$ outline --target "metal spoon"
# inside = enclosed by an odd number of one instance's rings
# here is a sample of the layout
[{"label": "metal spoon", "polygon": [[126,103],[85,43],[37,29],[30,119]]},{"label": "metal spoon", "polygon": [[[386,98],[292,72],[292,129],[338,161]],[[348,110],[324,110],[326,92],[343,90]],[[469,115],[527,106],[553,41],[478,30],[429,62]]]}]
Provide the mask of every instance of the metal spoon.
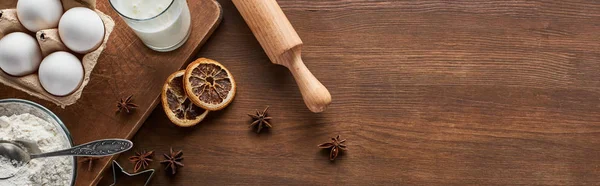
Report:
[{"label": "metal spoon", "polygon": [[[0,140],[0,156],[3,156],[11,160],[15,160],[19,162],[19,164],[13,166],[20,166],[25,164],[31,160],[31,159],[60,156],[85,156],[98,157],[112,155],[127,151],[132,148],[133,144],[131,141],[122,139],[103,139],[76,146],[68,149],[45,153],[41,153],[41,151],[36,143],[26,140],[20,140],[10,141]],[[1,179],[7,179],[16,175],[12,175]]]}]

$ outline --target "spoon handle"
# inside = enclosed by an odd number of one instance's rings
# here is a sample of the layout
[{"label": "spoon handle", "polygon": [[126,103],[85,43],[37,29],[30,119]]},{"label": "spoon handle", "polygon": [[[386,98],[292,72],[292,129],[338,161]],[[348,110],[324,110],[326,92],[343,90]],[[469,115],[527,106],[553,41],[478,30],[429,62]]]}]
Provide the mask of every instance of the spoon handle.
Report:
[{"label": "spoon handle", "polygon": [[106,139],[102,140],[99,140],[76,146],[71,148],[58,151],[39,154],[35,154],[31,155],[31,159],[44,157],[63,156],[90,156],[94,157],[107,156],[116,154],[127,151],[132,148],[133,144],[131,141],[122,139]]}]

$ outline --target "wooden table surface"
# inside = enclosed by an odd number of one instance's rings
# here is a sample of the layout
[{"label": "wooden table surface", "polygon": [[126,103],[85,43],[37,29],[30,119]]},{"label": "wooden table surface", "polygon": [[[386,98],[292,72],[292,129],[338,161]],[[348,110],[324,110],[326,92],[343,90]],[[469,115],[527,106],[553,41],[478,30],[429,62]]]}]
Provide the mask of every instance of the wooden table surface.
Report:
[{"label": "wooden table surface", "polygon": [[[443,1],[439,0],[407,1],[325,0],[279,0],[280,5],[304,42],[303,58],[306,64],[331,92],[334,101],[325,113],[315,114],[306,109],[293,78],[286,68],[271,64],[231,1],[220,0],[224,13],[221,25],[198,54],[221,62],[231,71],[237,82],[237,95],[232,104],[222,111],[210,113],[207,119],[194,128],[180,128],[170,123],[159,105],[133,139],[136,149],[155,150],[157,154],[151,167],[158,170],[150,185],[501,185],[592,185],[600,183],[600,1],[570,0]],[[250,119],[246,114],[271,105],[273,129],[257,134],[248,128]],[[158,162],[170,147],[184,150],[184,166],[176,176],[170,176]],[[317,145],[338,134],[347,140],[348,149],[334,162],[329,162],[327,152],[318,149]],[[127,152],[117,160],[130,172],[133,167],[126,159],[134,152]],[[112,184],[112,174],[108,171],[99,185]],[[143,183],[142,177],[121,182],[128,185]]]}]

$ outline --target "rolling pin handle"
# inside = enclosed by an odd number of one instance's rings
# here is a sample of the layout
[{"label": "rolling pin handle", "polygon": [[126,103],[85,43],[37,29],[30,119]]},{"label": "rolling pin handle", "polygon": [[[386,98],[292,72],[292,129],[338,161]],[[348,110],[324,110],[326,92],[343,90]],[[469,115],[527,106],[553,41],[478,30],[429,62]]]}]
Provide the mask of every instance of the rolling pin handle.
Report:
[{"label": "rolling pin handle", "polygon": [[272,63],[286,66],[292,72],[307,106],[313,112],[323,112],[331,102],[331,96],[329,92],[314,76],[307,68],[302,61],[300,54],[302,41],[283,12],[278,4],[275,0],[232,0],[234,4],[254,34]]},{"label": "rolling pin handle", "polygon": [[305,103],[309,110],[315,113],[319,113],[325,111],[332,100],[330,93],[327,89],[308,69],[303,62],[299,53],[293,54],[293,60],[286,65],[293,75],[297,83]]}]

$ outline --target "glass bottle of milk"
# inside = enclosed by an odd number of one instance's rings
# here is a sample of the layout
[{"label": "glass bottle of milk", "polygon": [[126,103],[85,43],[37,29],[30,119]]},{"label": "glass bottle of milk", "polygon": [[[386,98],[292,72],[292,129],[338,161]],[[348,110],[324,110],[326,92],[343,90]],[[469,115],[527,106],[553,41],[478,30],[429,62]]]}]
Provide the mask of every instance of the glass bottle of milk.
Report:
[{"label": "glass bottle of milk", "polygon": [[186,0],[110,0],[110,3],[113,8],[136,34],[142,40],[145,45],[154,50],[162,52],[166,52],[174,50],[183,45],[187,40],[191,31],[191,18],[188,6]]}]

